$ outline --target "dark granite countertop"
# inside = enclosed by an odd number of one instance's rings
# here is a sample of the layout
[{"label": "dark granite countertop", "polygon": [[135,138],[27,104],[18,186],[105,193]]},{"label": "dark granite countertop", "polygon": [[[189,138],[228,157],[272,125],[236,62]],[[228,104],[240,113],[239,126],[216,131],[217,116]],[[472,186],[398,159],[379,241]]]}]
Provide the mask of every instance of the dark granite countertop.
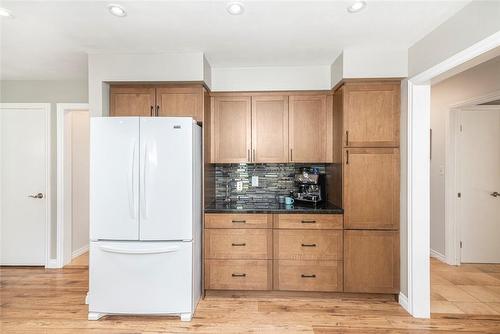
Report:
[{"label": "dark granite countertop", "polygon": [[281,204],[277,202],[259,203],[243,203],[245,204],[231,203],[228,204],[222,201],[217,201],[208,205],[205,209],[205,213],[232,213],[236,212],[251,213],[305,213],[328,214],[343,214],[343,209],[328,202],[324,202],[314,205],[296,202],[292,205]]}]

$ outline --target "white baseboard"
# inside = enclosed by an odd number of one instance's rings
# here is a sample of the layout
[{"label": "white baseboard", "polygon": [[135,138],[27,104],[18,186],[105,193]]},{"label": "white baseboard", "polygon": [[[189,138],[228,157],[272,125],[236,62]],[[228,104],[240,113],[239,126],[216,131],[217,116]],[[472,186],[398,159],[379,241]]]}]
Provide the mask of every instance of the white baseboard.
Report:
[{"label": "white baseboard", "polygon": [[46,268],[52,269],[56,268],[60,268],[58,264],[57,259],[49,259],[45,267]]},{"label": "white baseboard", "polygon": [[409,313],[410,313],[409,309],[408,298],[404,294],[400,292],[398,300],[399,300],[399,304]]},{"label": "white baseboard", "polygon": [[72,252],[72,259],[77,257],[89,251],[89,245],[86,245],[82,247],[81,248],[76,250]]},{"label": "white baseboard", "polygon": [[430,249],[430,256],[439,260],[440,261],[444,263],[448,263],[446,261],[446,256],[432,249]]}]

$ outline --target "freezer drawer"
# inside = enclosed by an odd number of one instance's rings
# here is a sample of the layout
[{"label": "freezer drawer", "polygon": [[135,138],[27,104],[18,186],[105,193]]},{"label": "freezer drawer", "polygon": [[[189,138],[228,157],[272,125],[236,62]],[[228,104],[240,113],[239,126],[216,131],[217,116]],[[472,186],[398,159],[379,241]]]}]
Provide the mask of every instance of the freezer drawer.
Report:
[{"label": "freezer drawer", "polygon": [[108,314],[169,314],[190,313],[193,309],[192,289],[193,285],[192,274],[192,242],[157,242],[101,241],[91,243],[90,247],[89,312]]}]

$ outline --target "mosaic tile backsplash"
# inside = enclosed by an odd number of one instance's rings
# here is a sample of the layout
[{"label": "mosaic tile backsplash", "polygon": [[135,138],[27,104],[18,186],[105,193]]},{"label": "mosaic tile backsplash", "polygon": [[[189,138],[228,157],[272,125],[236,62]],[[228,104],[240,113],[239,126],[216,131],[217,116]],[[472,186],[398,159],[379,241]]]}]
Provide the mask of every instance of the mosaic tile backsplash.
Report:
[{"label": "mosaic tile backsplash", "polygon": [[[314,167],[319,169],[320,173],[325,173],[325,165],[297,164],[225,164],[215,166],[215,177],[216,201],[220,201],[225,199],[227,190],[226,185],[229,185],[229,196],[232,202],[237,204],[260,203],[267,203],[275,201],[279,195],[287,195],[292,191],[296,190],[294,179],[294,175],[301,172],[301,168],[306,167]],[[252,176],[258,176],[258,186],[252,186]],[[242,181],[242,187],[241,191],[237,191],[237,182]]]}]

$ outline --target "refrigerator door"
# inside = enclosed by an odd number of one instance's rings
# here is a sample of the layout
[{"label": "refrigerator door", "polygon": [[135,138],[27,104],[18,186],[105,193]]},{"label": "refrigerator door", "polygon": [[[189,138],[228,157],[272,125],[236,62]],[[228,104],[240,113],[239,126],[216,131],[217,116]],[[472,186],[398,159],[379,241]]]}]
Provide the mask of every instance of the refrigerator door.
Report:
[{"label": "refrigerator door", "polygon": [[157,118],[140,118],[140,127],[141,156],[140,191],[140,240],[192,240],[193,208],[193,131],[192,118],[182,117],[159,117]]},{"label": "refrigerator door", "polygon": [[89,312],[123,314],[151,314],[188,313],[192,312],[192,242],[137,242],[101,241],[99,242],[91,242],[90,248],[89,299]]},{"label": "refrigerator door", "polygon": [[139,234],[139,117],[97,117],[91,119],[91,147],[90,170],[90,240],[102,239],[113,240],[138,240]]}]

